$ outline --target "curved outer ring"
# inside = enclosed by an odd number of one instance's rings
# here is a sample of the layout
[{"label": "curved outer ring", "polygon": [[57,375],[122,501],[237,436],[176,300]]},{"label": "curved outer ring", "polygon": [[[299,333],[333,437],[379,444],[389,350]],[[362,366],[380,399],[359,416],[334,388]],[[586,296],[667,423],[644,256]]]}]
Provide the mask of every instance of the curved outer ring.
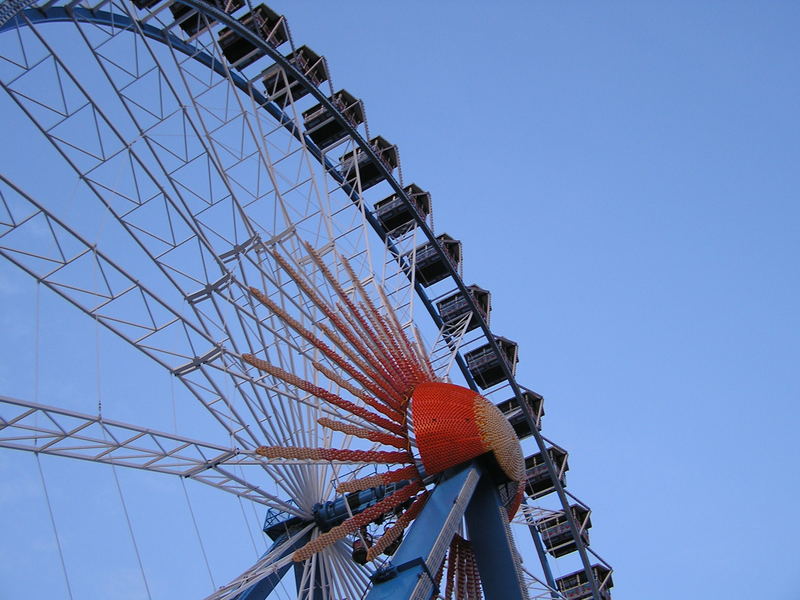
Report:
[{"label": "curved outer ring", "polygon": [[[429,226],[413,207],[411,200],[368,143],[324,94],[279,52],[230,15],[201,0],[173,0],[210,16],[232,30],[268,56],[296,78],[311,95],[330,112],[361,150],[377,167],[379,172],[410,211],[421,230],[447,268],[460,293],[465,297],[476,321],[498,360],[524,414],[545,464],[567,519],[595,600],[602,600],[587,551],[554,463],[549,455],[545,441],[536,425],[535,417],[522,396],[521,389],[491,332],[457,271],[447,258]],[[165,41],[163,30],[136,22],[146,36],[163,43],[168,42],[181,52],[194,55],[199,61],[223,76],[229,75],[236,86],[249,93],[253,92],[264,108],[298,139],[302,138],[311,153],[340,184],[354,202],[358,201],[357,193],[319,149],[295,124],[284,112],[250,87],[244,79],[228,70],[211,56],[196,53],[194,48],[171,33]],[[0,26],[0,32],[17,27],[13,17],[22,12],[33,22],[50,21],[83,20],[91,22],[104,22],[104,15],[111,15],[102,11],[91,11],[78,7],[67,9],[63,7],[52,7],[43,11],[38,9],[22,9]],[[375,217],[368,211],[364,211],[369,223],[394,255],[399,258],[399,252]],[[415,290],[437,326],[442,327],[442,321],[420,283],[415,282]],[[457,352],[456,361],[470,388],[478,392],[477,386],[461,354]],[[121,24],[119,15],[114,15],[114,26],[133,27],[133,21]],[[549,569],[544,555],[540,552],[540,558],[547,574]],[[550,585],[554,583],[550,574],[547,578]]]}]

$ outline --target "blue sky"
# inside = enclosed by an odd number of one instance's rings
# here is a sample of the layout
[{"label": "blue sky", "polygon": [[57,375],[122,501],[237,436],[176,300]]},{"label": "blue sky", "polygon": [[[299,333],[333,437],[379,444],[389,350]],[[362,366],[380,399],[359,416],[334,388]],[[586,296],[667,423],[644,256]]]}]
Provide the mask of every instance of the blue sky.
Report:
[{"label": "blue sky", "polygon": [[592,545],[616,568],[614,598],[727,597],[795,598],[797,522],[780,515],[798,493],[797,445],[800,277],[799,134],[798,8],[794,3],[692,2],[540,3],[328,3],[294,2],[272,3],[288,16],[294,38],[328,57],[336,88],[344,87],[365,100],[371,131],[399,144],[404,177],[432,191],[436,228],[465,241],[465,278],[493,291],[493,330],[520,342],[519,381],[545,395],[544,433],[571,451],[570,489],[593,507]]},{"label": "blue sky", "polygon": [[[545,395],[544,434],[570,450],[569,489],[593,508],[592,546],[616,568],[614,599],[675,597],[796,598],[794,543],[800,527],[787,511],[798,494],[797,446],[800,277],[800,209],[798,205],[799,10],[793,3],[575,3],[505,2],[489,6],[473,2],[329,3],[284,0],[269,5],[287,16],[296,45],[306,44],[328,58],[335,85],[364,99],[371,131],[399,145],[404,178],[432,192],[436,228],[464,241],[465,279],[493,291],[492,330],[520,343],[519,382]],[[23,317],[31,322],[30,282],[2,273],[7,306],[3,322],[11,342],[22,344],[30,332],[14,329]],[[81,482],[93,465],[64,465],[42,458],[57,508],[69,500],[65,479]],[[191,528],[172,531],[182,505],[165,502],[157,526],[191,545]],[[122,485],[156,495],[175,485],[122,473]],[[0,495],[0,502],[40,497],[35,476]],[[40,528],[26,533],[37,543],[49,536],[43,505],[31,502],[29,520]],[[12,463],[8,454],[0,455],[0,468],[9,480],[37,468],[31,459]],[[104,493],[82,507],[89,515],[117,502],[113,480],[106,478]],[[141,403],[173,393],[167,377],[155,374]],[[42,312],[51,320],[47,344],[59,344],[54,301],[42,296]],[[30,397],[33,375],[24,372],[5,393]],[[99,354],[89,329],[85,345],[73,348],[90,366]],[[41,550],[53,578],[59,576],[52,542]],[[193,499],[223,511],[231,507],[195,489]],[[63,382],[70,373],[55,361],[42,367]],[[97,517],[96,527],[116,528],[124,540],[124,525]],[[212,560],[236,562],[223,548],[212,548]],[[137,572],[113,571],[114,575],[136,586]],[[18,567],[7,547],[0,554],[9,570]],[[113,355],[117,342],[103,338],[103,356]],[[82,387],[92,389],[94,373],[89,369]],[[146,517],[131,499],[133,519]],[[160,407],[162,422],[170,422],[168,407]],[[151,550],[169,555],[153,538]],[[108,590],[120,591],[109,575]]]}]

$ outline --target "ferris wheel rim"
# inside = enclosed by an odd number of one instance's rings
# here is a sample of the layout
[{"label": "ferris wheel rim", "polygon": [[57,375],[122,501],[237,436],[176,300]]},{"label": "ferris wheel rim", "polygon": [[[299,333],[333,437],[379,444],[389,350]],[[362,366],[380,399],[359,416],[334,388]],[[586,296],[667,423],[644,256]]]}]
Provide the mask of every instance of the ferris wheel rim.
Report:
[{"label": "ferris wheel rim", "polygon": [[[340,110],[314,85],[306,78],[305,74],[274,48],[256,36],[231,16],[200,0],[174,0],[178,3],[189,6],[201,12],[210,14],[217,20],[237,32],[241,37],[246,38],[295,77],[316,99],[332,113],[348,131],[350,138],[376,165],[389,185],[407,206],[413,205],[410,198],[391,172],[385,167],[372,147],[342,115]],[[458,271],[449,261],[444,260],[450,276],[471,307],[474,316],[496,356],[503,356],[492,333],[467,289]],[[268,112],[295,135],[308,136],[299,131],[292,119],[272,103],[265,103]],[[441,321],[423,287],[419,282],[414,282],[415,290],[435,323],[440,326]],[[310,139],[305,139],[314,156],[331,176],[337,177],[338,173],[334,167]],[[444,252],[437,243],[432,230],[425,221],[412,211],[420,230],[443,258]],[[521,391],[513,373],[505,361],[501,360],[501,366],[515,395],[520,399]],[[459,352],[456,360],[467,382],[475,389],[474,380]],[[376,233],[386,242],[386,234],[371,214],[367,212],[367,219]],[[543,455],[547,457],[546,444],[535,426],[531,428]],[[22,10],[40,21],[57,20],[41,17],[41,10],[28,8]],[[557,483],[556,487],[563,504],[567,508],[568,502],[561,486]],[[583,548],[579,543],[582,561],[588,571],[589,563]],[[12,28],[13,17],[0,27],[0,32]],[[590,582],[596,588],[595,580],[591,577]],[[64,12],[64,19],[73,18]],[[551,468],[550,461],[545,458],[546,464]],[[242,79],[241,86],[248,86]],[[553,476],[553,481],[558,482],[558,478]],[[153,39],[163,42],[154,35]],[[55,10],[61,7],[50,7]],[[81,7],[75,7],[80,12]]]}]

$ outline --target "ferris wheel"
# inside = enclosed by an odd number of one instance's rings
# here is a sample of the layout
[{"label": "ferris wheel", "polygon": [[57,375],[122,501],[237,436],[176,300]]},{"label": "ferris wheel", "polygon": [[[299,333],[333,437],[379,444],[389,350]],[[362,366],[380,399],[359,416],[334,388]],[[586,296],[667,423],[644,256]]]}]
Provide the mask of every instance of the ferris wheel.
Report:
[{"label": "ferris wheel", "polygon": [[[462,280],[462,246],[454,233],[434,232],[431,194],[403,177],[397,146],[370,132],[363,103],[354,93],[334,87],[325,57],[293,39],[286,20],[265,5],[236,0],[112,1],[7,0],[0,5],[0,81],[7,134],[0,176],[0,248],[6,312],[31,322],[10,323],[0,395],[0,456],[5,464],[26,456],[41,480],[42,520],[52,533],[50,552],[65,597],[97,597],[96,587],[78,581],[74,572],[92,570],[112,548],[73,562],[52,470],[75,462],[110,475],[117,497],[112,501],[142,581],[132,597],[173,597],[175,588],[148,567],[131,492],[151,497],[149,521],[159,521],[164,537],[159,561],[175,571],[191,559],[170,550],[168,504],[159,488],[123,492],[125,472],[179,483],[211,581],[198,596],[216,599],[499,598],[610,599],[611,567],[589,546],[590,508],[566,489],[567,451],[541,435],[542,397],[516,383],[517,343],[490,331],[490,292]],[[214,550],[205,545],[191,497],[204,489],[238,503],[248,528],[257,517],[266,545],[247,563],[232,559],[219,582],[213,576]],[[90,504],[88,486],[64,491],[74,504]],[[34,546],[18,551],[36,561]]]}]

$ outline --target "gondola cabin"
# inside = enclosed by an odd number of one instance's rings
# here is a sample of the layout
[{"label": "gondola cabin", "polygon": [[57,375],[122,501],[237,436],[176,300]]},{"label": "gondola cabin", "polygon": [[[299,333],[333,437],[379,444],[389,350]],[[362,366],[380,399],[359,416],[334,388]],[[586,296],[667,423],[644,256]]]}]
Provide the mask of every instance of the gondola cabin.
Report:
[{"label": "gondola cabin", "polygon": [[[254,7],[252,11],[247,13],[237,20],[244,26],[252,31],[260,38],[273,47],[277,47],[284,43],[288,40],[288,31],[284,17],[277,14],[263,3]],[[229,28],[223,28],[219,35],[219,44],[222,51],[229,63],[239,69],[244,68],[263,56],[264,52]]]},{"label": "gondola cabin", "polygon": [[[536,521],[536,526],[540,533],[546,551],[556,558],[569,554],[577,550],[577,545],[565,512],[561,511]],[[588,530],[591,526],[591,522],[588,509],[580,505],[575,504],[570,507],[573,517],[579,528],[582,541],[586,545],[590,544]]]},{"label": "gondola cabin", "polygon": [[483,389],[491,387],[507,380],[504,367],[505,362],[513,376],[515,372],[518,359],[518,347],[517,343],[496,335],[495,340],[500,349],[502,357],[498,357],[489,343],[468,352],[464,356],[468,368],[476,383]]},{"label": "gondola cabin", "polygon": [[[498,409],[504,414],[511,424],[520,440],[527,438],[532,434],[532,430],[518,401],[516,396],[497,404]],[[541,430],[541,419],[544,415],[543,402],[543,396],[525,388],[521,388],[522,396],[525,402],[529,407],[534,419],[537,429]]]},{"label": "gondola cabin", "polygon": [[[187,5],[175,2],[169,7],[172,14],[181,29],[188,35],[194,35],[201,31],[216,21],[206,14],[202,14]],[[231,14],[244,6],[244,0],[210,0],[208,3],[226,13]]]},{"label": "gondola cabin", "polygon": [[[467,315],[472,313],[472,308],[467,297],[460,291],[445,298],[436,304],[437,309],[442,320],[445,325],[453,326],[460,322]],[[490,292],[475,285],[469,285],[466,289],[480,315],[488,325],[491,308],[491,296]],[[466,331],[471,331],[478,327],[478,320],[473,318],[467,326]]]},{"label": "gondola cabin", "polygon": [[[566,600],[583,600],[592,598],[592,591],[590,583],[584,570],[580,570],[560,578],[556,579],[556,586]],[[611,571],[603,565],[596,564],[592,566],[592,571],[600,591],[600,598],[603,600],[611,600],[610,590],[613,586],[613,581],[611,575]]]},{"label": "gondola cabin", "polygon": [[[340,170],[350,187],[356,187],[360,180],[360,190],[365,190],[385,179],[379,165],[360,147],[340,157]],[[391,144],[379,135],[369,142],[377,157],[379,163],[390,173],[399,165],[397,147]]]},{"label": "gondola cabin", "polygon": [[[414,249],[414,261],[412,261],[412,253],[405,254],[401,259],[404,265],[415,264],[415,281],[427,287],[444,279],[450,275],[450,267],[457,271],[460,267],[462,256],[461,242],[444,233],[436,237],[437,245],[442,249],[442,257],[435,246],[429,242]],[[407,274],[410,269],[406,268]]]},{"label": "gondola cabin", "polygon": [[415,184],[411,184],[403,190],[411,202],[410,206],[397,194],[393,194],[374,204],[374,214],[390,237],[397,238],[413,227],[416,221],[415,214],[425,220],[431,212],[431,197],[429,193],[424,191]]},{"label": "gondola cabin", "polygon": [[[324,150],[337,144],[348,136],[348,131],[324,105],[318,104],[303,112],[304,125],[307,134],[318,147]],[[365,114],[362,101],[353,97],[347,90],[340,90],[328,99],[342,114],[345,119],[351,126],[356,127],[365,122]]]},{"label": "gondola cabin", "polygon": [[[529,496],[533,499],[542,497],[554,491],[555,489],[554,483],[550,476],[544,459],[541,452],[533,455],[526,457],[525,461],[526,475],[526,490]],[[567,458],[568,456],[567,452],[557,447],[550,447],[547,451],[554,463],[562,487],[566,486],[565,472],[569,470]]]},{"label": "gondola cabin", "polygon": [[[262,73],[262,79],[268,98],[282,107],[286,107],[290,103],[303,97],[308,93],[308,89],[295,77],[276,63]],[[326,61],[307,46],[302,46],[286,56],[287,60],[301,71],[308,80],[317,87],[329,78]]]}]

